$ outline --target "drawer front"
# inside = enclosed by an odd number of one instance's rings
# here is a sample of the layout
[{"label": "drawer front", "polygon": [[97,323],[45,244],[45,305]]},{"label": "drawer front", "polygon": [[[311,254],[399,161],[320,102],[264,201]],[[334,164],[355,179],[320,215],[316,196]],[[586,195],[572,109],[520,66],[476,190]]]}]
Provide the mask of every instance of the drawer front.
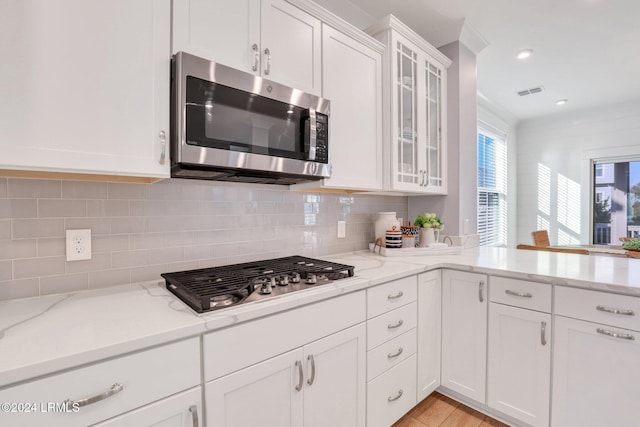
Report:
[{"label": "drawer front", "polygon": [[388,427],[400,418],[412,408],[416,403],[416,356],[415,354],[367,384],[367,427]]},{"label": "drawer front", "polygon": [[417,329],[413,328],[407,332],[395,338],[380,345],[367,353],[367,380],[369,381],[413,355],[416,351],[417,335]]},{"label": "drawer front", "polygon": [[555,293],[555,314],[593,322],[605,324],[636,331],[640,331],[640,298],[629,296],[557,286]]},{"label": "drawer front", "polygon": [[203,341],[204,369],[205,381],[210,381],[249,366],[349,327],[366,320],[366,302],[365,291],[360,291],[312,304],[292,310],[276,314],[204,335]]},{"label": "drawer front", "polygon": [[389,311],[417,300],[417,279],[416,275],[393,281],[367,289],[367,317],[372,318]]},{"label": "drawer front", "polygon": [[[0,402],[29,402],[35,405],[33,413],[3,413],[1,425],[17,426],[86,426],[120,414],[198,385],[200,381],[200,358],[199,337],[186,340],[114,359],[0,390]],[[72,404],[67,411],[62,404],[68,398],[76,402],[101,395],[105,398],[81,407]],[[121,390],[117,387],[116,382],[122,386]]]},{"label": "drawer front", "polygon": [[417,304],[414,302],[376,317],[367,321],[367,349],[370,350],[392,339],[401,335],[411,329],[416,327],[417,321]]},{"label": "drawer front", "polygon": [[549,313],[551,312],[551,285],[535,282],[498,277],[490,277],[490,301],[533,310]]}]

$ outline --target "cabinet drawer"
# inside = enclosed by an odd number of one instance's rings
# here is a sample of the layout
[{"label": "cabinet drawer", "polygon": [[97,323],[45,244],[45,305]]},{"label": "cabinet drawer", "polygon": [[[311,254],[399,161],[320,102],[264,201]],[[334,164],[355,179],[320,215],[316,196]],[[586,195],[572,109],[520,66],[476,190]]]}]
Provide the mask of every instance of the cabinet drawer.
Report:
[{"label": "cabinet drawer", "polygon": [[417,329],[413,328],[407,332],[373,349],[367,353],[367,380],[369,381],[416,353]]},{"label": "cabinet drawer", "polygon": [[555,293],[556,302],[555,307],[555,313],[559,315],[610,325],[633,330],[640,331],[640,298],[602,292],[557,286]]},{"label": "cabinet drawer", "polygon": [[490,277],[490,301],[523,308],[550,313],[551,311],[551,286],[547,284],[499,277]]},{"label": "cabinet drawer", "polygon": [[[3,413],[1,425],[21,426],[86,426],[106,419],[195,386],[200,383],[200,350],[198,337],[95,364],[1,390],[0,395],[0,402],[33,402],[37,407],[33,413]],[[120,384],[123,389],[103,399],[74,410],[72,405],[69,411],[64,411],[61,404],[69,398],[75,402],[117,390],[116,384]]]},{"label": "cabinet drawer", "polygon": [[396,280],[377,286],[367,289],[367,316],[369,319],[414,301],[417,299],[417,276],[411,276],[402,279]]},{"label": "cabinet drawer", "polygon": [[416,327],[417,321],[417,311],[416,303],[414,302],[369,320],[367,323],[367,349],[370,350],[385,342],[398,336],[406,332],[411,329]]},{"label": "cabinet drawer", "polygon": [[203,340],[204,370],[205,381],[212,380],[257,363],[364,321],[366,317],[366,299],[364,290],[316,303],[303,307],[265,317],[205,335]]},{"label": "cabinet drawer", "polygon": [[368,383],[367,394],[367,427],[387,427],[391,425],[411,409],[416,403],[416,356],[414,355],[407,359],[378,377],[372,381]]}]

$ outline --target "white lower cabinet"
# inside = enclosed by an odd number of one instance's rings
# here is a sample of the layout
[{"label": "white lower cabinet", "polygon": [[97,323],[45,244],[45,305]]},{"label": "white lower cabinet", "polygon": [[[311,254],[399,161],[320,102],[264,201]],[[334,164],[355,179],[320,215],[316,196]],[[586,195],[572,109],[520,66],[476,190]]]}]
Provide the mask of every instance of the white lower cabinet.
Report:
[{"label": "white lower cabinet", "polygon": [[[555,316],[554,337],[552,407],[551,427],[600,427],[604,426],[627,427],[637,427],[640,422],[640,407],[637,400],[640,395],[640,370],[637,365],[640,360],[640,332],[561,316]],[[631,301],[637,298],[628,297]]]},{"label": "white lower cabinet", "polygon": [[421,401],[434,391],[440,384],[441,354],[441,270],[419,274],[418,279],[418,292],[417,357],[417,400]]},{"label": "white lower cabinet", "polygon": [[529,425],[539,427],[548,426],[549,419],[551,343],[551,314],[495,303],[491,303],[489,310],[489,343],[488,350],[487,403],[489,407],[506,414]]},{"label": "white lower cabinet", "polygon": [[367,404],[367,427],[389,427],[396,421],[409,411],[416,403],[416,359],[415,354],[395,366],[368,383]]},{"label": "white lower cabinet", "polygon": [[[112,359],[0,390],[0,402],[32,402],[36,405],[30,413],[13,412],[1,413],[0,426],[33,427],[39,426],[60,427],[88,426],[140,408],[140,412],[131,412],[104,425],[115,426],[183,425],[170,423],[178,419],[189,419],[191,406],[198,407],[199,397],[194,399],[195,393],[185,400],[168,397],[200,385],[200,352],[199,337],[185,340]],[[158,406],[168,411],[157,414],[150,404],[161,400],[167,404]],[[69,404],[66,408],[60,404],[68,400]],[[161,422],[165,416],[172,421]]]},{"label": "white lower cabinet", "polygon": [[201,387],[196,387],[190,390],[159,401],[123,415],[95,425],[95,427],[198,427],[202,425],[202,407],[201,403],[202,395]]},{"label": "white lower cabinet", "polygon": [[441,385],[468,398],[481,403],[485,404],[487,341],[487,310],[488,306],[487,287],[487,275],[449,270],[444,270],[442,280],[442,352]]},{"label": "white lower cabinet", "polygon": [[321,427],[326,426],[364,426],[366,342],[365,324],[360,324],[247,368],[207,383],[205,391],[207,412],[207,425],[212,427],[289,426]]}]

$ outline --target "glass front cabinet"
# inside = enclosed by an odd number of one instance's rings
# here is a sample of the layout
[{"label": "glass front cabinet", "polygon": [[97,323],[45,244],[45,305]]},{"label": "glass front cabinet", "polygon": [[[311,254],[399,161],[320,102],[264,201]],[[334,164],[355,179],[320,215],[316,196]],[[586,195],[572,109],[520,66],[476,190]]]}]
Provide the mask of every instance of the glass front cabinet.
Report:
[{"label": "glass front cabinet", "polygon": [[446,169],[446,79],[447,67],[452,63],[449,59],[394,17],[390,15],[366,31],[385,44],[386,48],[383,63],[383,118],[385,173],[385,190],[413,194],[447,194]]}]

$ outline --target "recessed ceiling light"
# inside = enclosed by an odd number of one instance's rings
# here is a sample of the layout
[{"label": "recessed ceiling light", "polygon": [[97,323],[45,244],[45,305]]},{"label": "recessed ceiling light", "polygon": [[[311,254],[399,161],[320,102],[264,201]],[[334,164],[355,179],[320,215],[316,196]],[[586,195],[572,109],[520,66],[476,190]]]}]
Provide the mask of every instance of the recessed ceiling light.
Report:
[{"label": "recessed ceiling light", "polygon": [[517,59],[525,59],[531,56],[533,52],[533,50],[531,49],[527,49],[520,51],[517,55]]},{"label": "recessed ceiling light", "polygon": [[555,104],[559,106],[564,105],[568,103],[568,100],[566,99],[561,99],[557,101],[556,102]]}]

